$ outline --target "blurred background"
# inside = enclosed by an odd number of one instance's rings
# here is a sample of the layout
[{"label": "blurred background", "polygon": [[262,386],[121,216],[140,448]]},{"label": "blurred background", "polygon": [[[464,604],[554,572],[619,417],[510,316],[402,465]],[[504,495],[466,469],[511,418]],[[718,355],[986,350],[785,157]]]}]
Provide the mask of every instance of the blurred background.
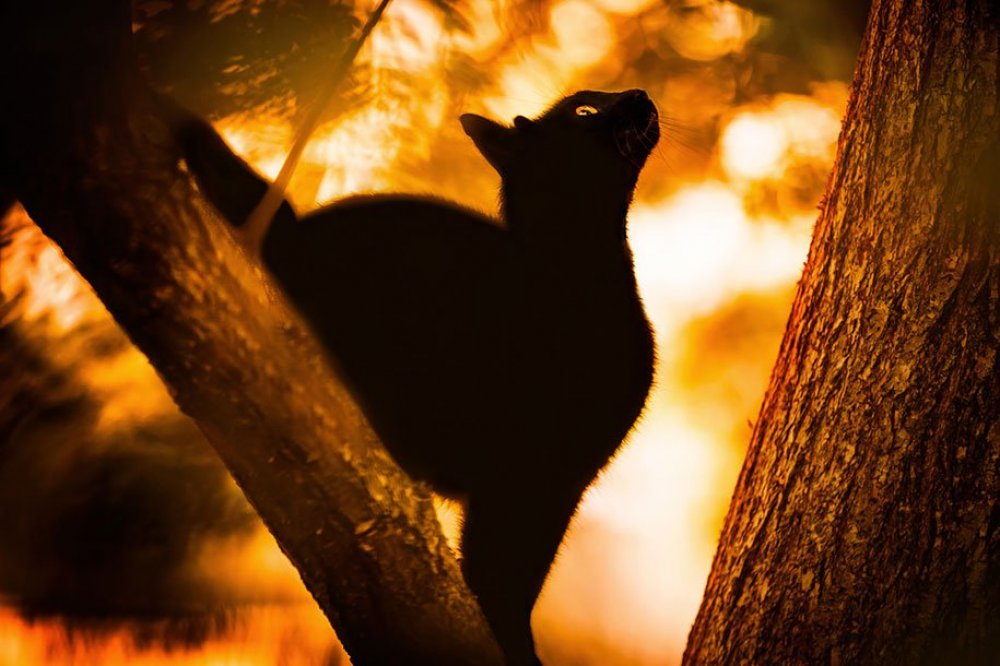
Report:
[{"label": "blurred background", "polygon": [[[349,85],[309,144],[289,191],[301,212],[355,192],[430,192],[488,212],[496,209],[498,179],[460,130],[458,114],[475,111],[509,123],[516,114],[532,116],[573,90],[645,88],[661,110],[665,132],[640,181],[628,228],[641,290],[658,342],[657,382],[643,418],[621,452],[586,494],[533,616],[539,652],[553,666],[677,664],[705,584],[718,533],[782,333],[832,160],[868,2],[764,0],[394,0],[359,57]],[[196,428],[178,412],[158,378],[59,252],[15,205],[0,226],[0,664],[86,664],[325,665],[349,663],[322,614]],[[316,0],[136,0],[134,26],[142,66],[151,82],[212,120],[234,149],[266,175],[277,175],[294,129],[339,53],[372,6]],[[460,509],[441,503],[442,522],[453,534]]]}]

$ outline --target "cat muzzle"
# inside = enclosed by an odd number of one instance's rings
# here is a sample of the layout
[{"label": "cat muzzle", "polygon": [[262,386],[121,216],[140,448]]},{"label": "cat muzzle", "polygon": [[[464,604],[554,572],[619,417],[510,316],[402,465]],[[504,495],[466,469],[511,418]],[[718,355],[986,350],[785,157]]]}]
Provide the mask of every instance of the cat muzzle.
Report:
[{"label": "cat muzzle", "polygon": [[631,90],[621,93],[622,98],[615,106],[622,119],[615,128],[615,140],[621,154],[633,162],[638,162],[640,166],[656,145],[660,136],[658,110],[643,90]]}]

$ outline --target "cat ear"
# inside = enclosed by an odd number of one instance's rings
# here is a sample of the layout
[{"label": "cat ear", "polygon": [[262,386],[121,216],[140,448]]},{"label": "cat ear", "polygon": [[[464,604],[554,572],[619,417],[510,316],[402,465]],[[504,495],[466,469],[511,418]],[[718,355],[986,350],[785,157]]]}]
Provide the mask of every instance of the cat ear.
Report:
[{"label": "cat ear", "polygon": [[513,154],[515,145],[515,130],[479,115],[466,113],[459,118],[465,132],[472,140],[479,151],[497,171],[501,171],[509,162]]},{"label": "cat ear", "polygon": [[530,130],[534,125],[533,121],[523,116],[519,115],[514,118],[514,127],[519,130]]}]

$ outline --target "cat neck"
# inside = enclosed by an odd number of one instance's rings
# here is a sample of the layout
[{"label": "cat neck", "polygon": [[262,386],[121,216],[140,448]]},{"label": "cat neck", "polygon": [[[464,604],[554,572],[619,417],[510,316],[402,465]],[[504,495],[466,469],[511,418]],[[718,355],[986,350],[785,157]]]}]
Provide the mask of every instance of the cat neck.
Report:
[{"label": "cat neck", "polygon": [[512,234],[529,246],[561,255],[566,254],[591,257],[595,255],[617,255],[628,252],[625,233],[626,217],[631,200],[631,191],[618,196],[577,187],[547,187],[540,191],[539,187],[519,188],[517,183],[510,183],[505,180],[501,189],[501,217]]}]

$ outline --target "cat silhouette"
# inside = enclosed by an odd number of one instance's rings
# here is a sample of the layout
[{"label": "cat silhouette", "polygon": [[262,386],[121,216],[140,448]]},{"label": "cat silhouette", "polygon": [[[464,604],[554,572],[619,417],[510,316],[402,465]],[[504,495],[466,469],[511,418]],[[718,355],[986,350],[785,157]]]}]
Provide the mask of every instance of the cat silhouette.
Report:
[{"label": "cat silhouette", "polygon": [[[626,238],[626,216],[641,167],[659,138],[658,112],[644,91],[614,93],[581,91],[562,99],[534,120],[518,116],[510,127],[471,113],[461,116],[462,127],[502,179],[499,221],[442,199],[404,195],[352,196],[298,219],[286,203],[277,214],[262,244],[262,261],[338,363],[352,391],[388,450],[408,473],[467,505],[461,545],[463,572],[510,664],[537,664],[530,625],[531,610],[582,493],[620,445],[641,412],[652,380],[654,357],[652,333],[637,292],[631,253]],[[268,185],[230,150],[209,124],[170,103],[168,115],[188,165],[205,194],[234,226],[240,227]]]}]

